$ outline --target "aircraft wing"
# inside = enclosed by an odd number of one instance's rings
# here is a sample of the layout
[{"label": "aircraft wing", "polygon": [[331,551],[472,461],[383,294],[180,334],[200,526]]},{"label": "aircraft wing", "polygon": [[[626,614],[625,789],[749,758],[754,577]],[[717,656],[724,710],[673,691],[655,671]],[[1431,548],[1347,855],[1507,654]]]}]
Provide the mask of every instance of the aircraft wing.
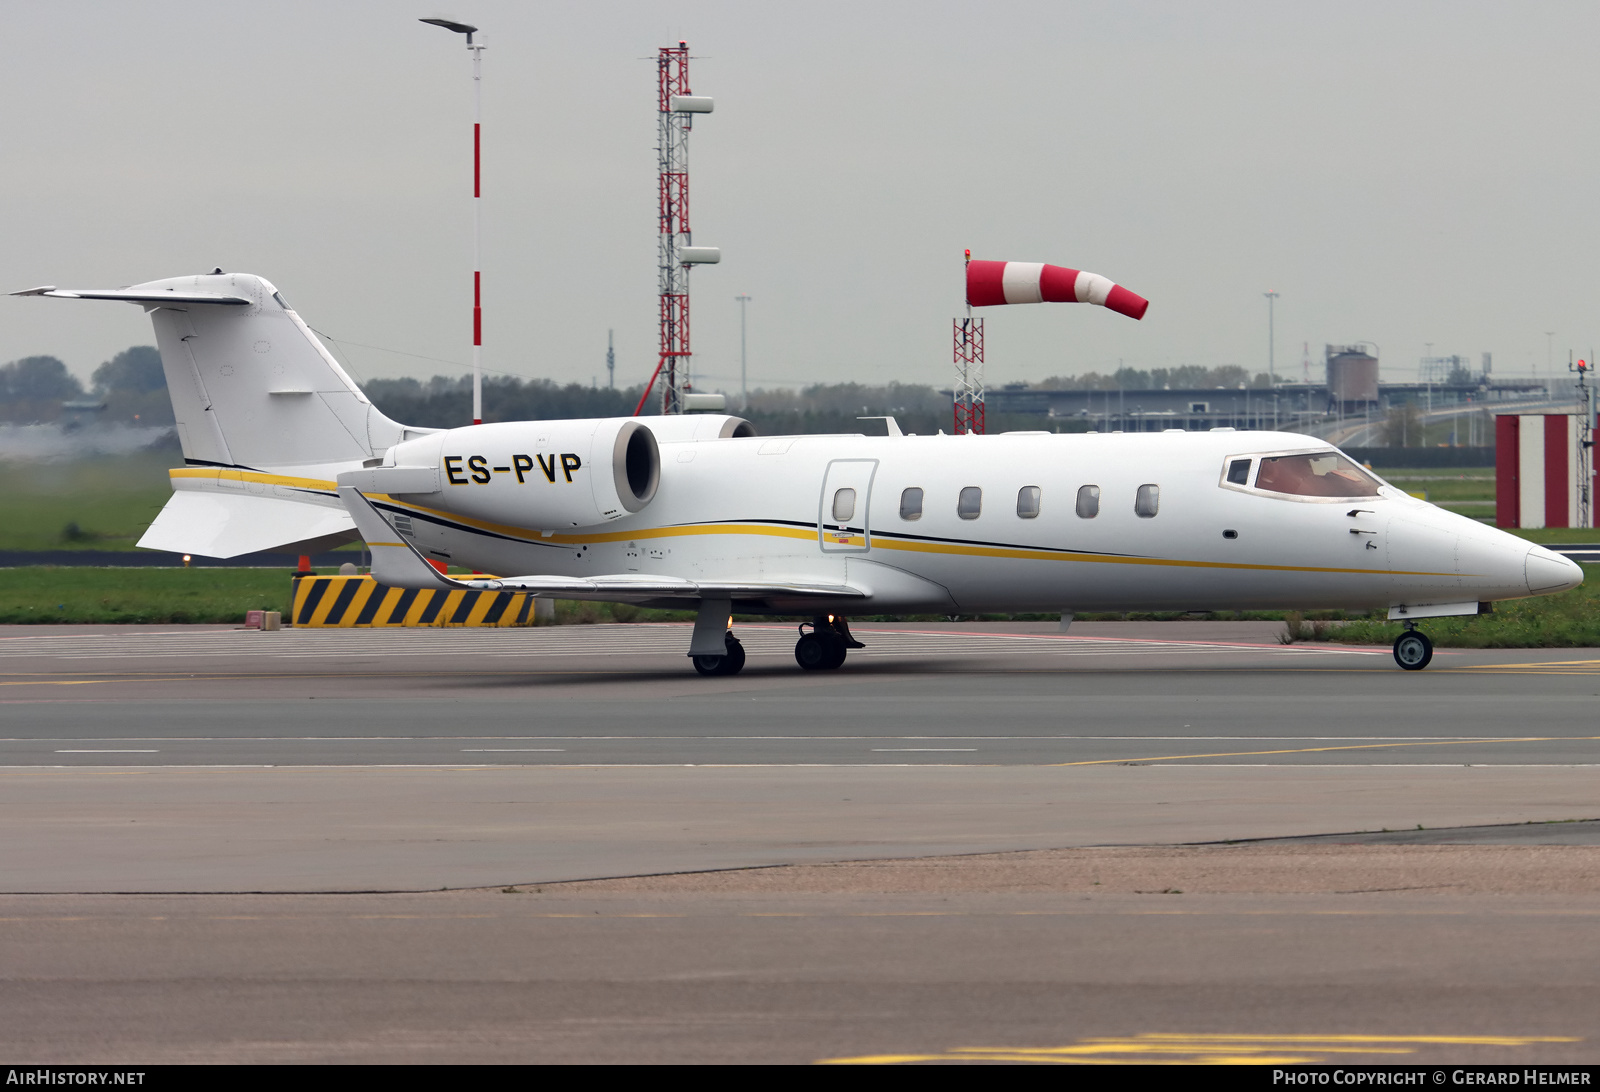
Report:
[{"label": "aircraft wing", "polygon": [[441,573],[391,526],[359,490],[351,486],[339,486],[338,492],[372,554],[372,575],[379,584],[400,588],[516,591],[538,595],[629,602],[669,599],[787,600],[868,599],[868,592],[851,586],[794,582],[693,581],[679,578],[623,574],[574,577],[543,575],[457,579]]},{"label": "aircraft wing", "polygon": [[867,592],[847,585],[771,582],[692,581],[683,579],[639,576],[635,573],[576,578],[538,575],[473,579],[461,582],[473,588],[526,592],[538,595],[563,595],[576,598],[632,600],[666,598],[720,599],[819,598],[866,598]]}]

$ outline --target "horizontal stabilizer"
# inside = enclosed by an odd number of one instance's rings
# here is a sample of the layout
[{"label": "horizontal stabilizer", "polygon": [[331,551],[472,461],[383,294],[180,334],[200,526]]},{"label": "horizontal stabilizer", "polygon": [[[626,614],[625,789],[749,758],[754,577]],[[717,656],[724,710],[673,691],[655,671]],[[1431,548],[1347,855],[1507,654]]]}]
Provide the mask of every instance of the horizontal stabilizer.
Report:
[{"label": "horizontal stabilizer", "polygon": [[268,496],[223,494],[187,490],[174,493],[138,543],[138,547],[220,558],[277,549],[332,537],[351,542],[356,526],[347,513],[339,509]]},{"label": "horizontal stabilizer", "polygon": [[90,289],[82,290],[58,289],[54,286],[44,286],[36,288],[10,293],[15,296],[39,296],[55,298],[102,300],[169,305],[176,303],[238,305],[249,305],[252,301],[243,297],[225,294],[192,291],[121,289],[102,290]]}]

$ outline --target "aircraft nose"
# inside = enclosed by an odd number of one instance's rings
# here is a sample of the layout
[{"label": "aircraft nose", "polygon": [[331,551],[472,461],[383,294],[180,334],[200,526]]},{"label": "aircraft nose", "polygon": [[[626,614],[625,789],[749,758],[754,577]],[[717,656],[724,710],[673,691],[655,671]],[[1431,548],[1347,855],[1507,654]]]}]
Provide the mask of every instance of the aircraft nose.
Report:
[{"label": "aircraft nose", "polygon": [[1580,585],[1584,578],[1583,570],[1578,564],[1567,558],[1543,547],[1533,546],[1528,551],[1524,565],[1525,577],[1530,594],[1539,595],[1569,590]]}]

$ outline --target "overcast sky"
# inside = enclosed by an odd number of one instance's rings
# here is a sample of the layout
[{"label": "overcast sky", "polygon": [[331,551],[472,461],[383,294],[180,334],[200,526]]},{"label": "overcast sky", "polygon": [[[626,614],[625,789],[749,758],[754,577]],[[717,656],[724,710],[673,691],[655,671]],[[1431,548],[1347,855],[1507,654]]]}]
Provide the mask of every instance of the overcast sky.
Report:
[{"label": "overcast sky", "polygon": [[[1077,305],[987,309],[991,384],[1128,365],[1229,364],[1266,369],[1268,289],[1277,290],[1277,368],[1298,378],[1306,342],[1318,376],[1324,342],[1375,341],[1389,379],[1411,379],[1428,342],[1436,354],[1493,352],[1496,374],[1546,372],[1547,332],[1559,363],[1596,343],[1596,61],[1600,5],[1442,2],[1236,3],[507,3],[466,0],[445,11],[483,27],[485,368],[603,385],[607,328],[615,328],[618,385],[642,381],[656,362],[655,48],[688,40],[693,90],[717,100],[691,137],[694,242],[723,248],[723,263],[693,274],[694,367],[707,386],[738,390],[739,293],[748,293],[751,387],[846,381],[950,382],[950,320],[962,307],[961,257],[1045,261],[1104,273],[1153,301],[1144,322]],[[458,372],[470,358],[470,63],[461,38],[415,20],[439,9],[347,0],[242,4],[9,0],[0,8],[0,288],[116,286],[221,267],[270,278],[312,326],[335,337],[361,378]],[[83,377],[120,348],[154,341],[143,313],[132,305],[0,298],[0,360],[54,353]]]}]

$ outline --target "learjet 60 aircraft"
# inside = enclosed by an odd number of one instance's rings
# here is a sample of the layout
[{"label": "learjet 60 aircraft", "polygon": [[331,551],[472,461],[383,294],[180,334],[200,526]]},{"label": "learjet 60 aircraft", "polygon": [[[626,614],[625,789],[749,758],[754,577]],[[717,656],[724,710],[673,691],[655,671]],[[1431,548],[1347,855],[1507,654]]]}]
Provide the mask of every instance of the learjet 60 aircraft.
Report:
[{"label": "learjet 60 aircraft", "polygon": [[[109,290],[33,289],[20,294],[139,303],[153,320],[186,465],[170,471],[173,495],[138,545],[217,558],[268,550],[309,552],[364,538],[378,583],[403,588],[496,590],[699,610],[688,653],[702,675],[735,674],[745,655],[730,627],[731,613],[808,616],[794,653],[804,669],[838,669],[855,642],[845,617],[859,614],[1107,611],[1380,608],[1407,624],[1394,655],[1403,668],[1422,669],[1433,651],[1416,620],[1481,612],[1489,602],[1569,590],[1582,582],[1582,569],[1556,553],[1406,495],[1325,443],[1299,434],[1233,431],[1089,434],[904,435],[890,418],[887,435],[760,437],[739,417],[706,415],[499,423],[442,430],[402,426],[379,412],[268,280],[218,271]],[[449,566],[501,576],[447,577]],[[1081,274],[1077,299],[1099,300]],[[992,289],[1013,293],[1011,272]]]}]

